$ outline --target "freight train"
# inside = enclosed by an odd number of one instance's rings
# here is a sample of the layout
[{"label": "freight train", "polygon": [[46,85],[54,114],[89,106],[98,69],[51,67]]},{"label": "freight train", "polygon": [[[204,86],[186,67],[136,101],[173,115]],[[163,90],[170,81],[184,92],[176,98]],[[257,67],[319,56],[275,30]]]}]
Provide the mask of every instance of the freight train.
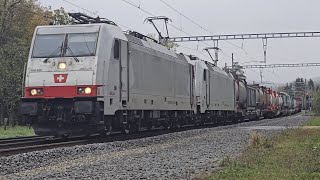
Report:
[{"label": "freight train", "polygon": [[270,89],[257,85],[249,85],[242,71],[233,69],[221,69],[215,65],[191,55],[175,53],[153,39],[136,32],[123,32],[114,22],[104,19],[91,17],[78,13],[73,13],[77,23],[70,25],[59,25],[39,26],[35,30],[24,78],[24,92],[21,105],[21,113],[34,129],[37,135],[72,136],[96,134],[110,134],[114,132],[132,133],[140,131],[164,128],[179,128],[186,125],[202,125],[210,123],[237,122],[290,114],[294,113],[293,101],[288,94],[275,92]]}]

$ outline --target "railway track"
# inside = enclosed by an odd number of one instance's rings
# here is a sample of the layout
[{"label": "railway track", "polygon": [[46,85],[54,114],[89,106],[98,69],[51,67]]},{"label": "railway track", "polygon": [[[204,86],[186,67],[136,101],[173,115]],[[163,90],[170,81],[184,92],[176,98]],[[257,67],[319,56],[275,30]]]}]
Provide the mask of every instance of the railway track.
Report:
[{"label": "railway track", "polygon": [[30,137],[24,137],[14,138],[4,139],[0,139],[0,156],[6,156],[11,155],[28,152],[40,150],[49,149],[60,147],[64,147],[76,145],[80,144],[84,144],[90,140],[96,138],[95,136],[85,137],[76,137],[65,139],[67,138],[56,138],[48,136],[44,137],[40,136],[32,136]]},{"label": "railway track", "polygon": [[0,139],[0,146],[4,144],[13,143],[25,142],[35,140],[43,140],[53,138],[50,136],[27,136],[25,137],[9,138]]},{"label": "railway track", "polygon": [[77,145],[81,145],[97,143],[102,143],[116,141],[124,141],[129,140],[149,137],[178,132],[191,130],[194,129],[198,129],[207,128],[215,126],[220,126],[234,124],[230,122],[223,124],[207,124],[203,126],[190,126],[182,127],[178,129],[161,129],[154,131],[144,131],[137,133],[129,134],[125,135],[121,135],[120,136],[121,132],[115,133],[110,136],[104,136],[98,135],[86,136],[67,138],[57,138],[49,136],[44,137],[40,136],[23,137],[17,138],[4,139],[0,139],[0,157],[35,151],[50,149],[62,147],[68,147]]},{"label": "railway track", "polygon": [[112,134],[111,136],[105,136],[97,135],[81,137],[63,138],[45,137],[37,136],[16,138],[4,139],[0,139],[0,157],[7,156],[35,151],[45,150],[50,149],[62,147],[68,147],[77,145],[81,145],[97,143],[102,143],[116,141],[123,141],[142,138],[177,132],[181,131],[185,131],[193,129],[203,128],[205,127],[185,127],[180,129],[170,130],[166,130],[160,129],[156,131],[146,131],[132,134],[124,135],[120,135],[120,132]]}]

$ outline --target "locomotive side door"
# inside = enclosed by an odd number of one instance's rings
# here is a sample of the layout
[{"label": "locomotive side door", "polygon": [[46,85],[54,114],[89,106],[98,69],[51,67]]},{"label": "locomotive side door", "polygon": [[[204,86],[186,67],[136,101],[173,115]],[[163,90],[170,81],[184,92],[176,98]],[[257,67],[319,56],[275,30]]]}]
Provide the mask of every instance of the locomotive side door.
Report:
[{"label": "locomotive side door", "polygon": [[195,72],[194,67],[195,69],[194,65],[190,64],[189,63],[190,79],[190,100],[191,108],[193,108],[195,102],[193,101],[195,101],[194,97],[195,97]]},{"label": "locomotive side door", "polygon": [[207,69],[203,70],[205,71],[205,75],[204,73],[206,84],[206,104],[208,108],[210,105],[210,80],[211,82],[210,77],[210,71]]},{"label": "locomotive side door", "polygon": [[21,85],[22,91],[22,97],[26,96],[25,95],[25,91],[26,81],[25,83],[26,79],[27,73],[26,75],[27,67],[27,63],[25,63],[24,66],[23,73],[22,86]]},{"label": "locomotive side door", "polygon": [[128,42],[121,40],[120,41],[120,61],[119,65],[120,71],[119,78],[120,76],[120,101],[122,105],[122,107],[126,107],[129,100],[129,47],[128,49],[129,45]]}]

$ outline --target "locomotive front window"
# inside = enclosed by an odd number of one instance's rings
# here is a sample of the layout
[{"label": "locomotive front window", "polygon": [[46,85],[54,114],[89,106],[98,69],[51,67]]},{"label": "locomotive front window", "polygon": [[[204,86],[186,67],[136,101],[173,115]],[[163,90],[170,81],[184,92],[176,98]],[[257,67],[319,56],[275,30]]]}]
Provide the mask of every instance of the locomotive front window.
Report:
[{"label": "locomotive front window", "polygon": [[67,39],[67,43],[66,52],[65,56],[78,56],[76,57],[83,56],[95,56],[97,43],[97,38],[98,34],[96,33],[88,33],[84,34],[68,34]]},{"label": "locomotive front window", "polygon": [[77,33],[73,34],[66,34],[42,35],[38,35],[35,39],[32,56],[34,58],[40,58],[63,57],[72,57],[91,56],[95,56],[97,43],[98,33]]},{"label": "locomotive front window", "polygon": [[62,55],[62,50],[65,37],[65,35],[59,34],[57,35],[38,35],[35,40],[32,57],[36,58],[51,57],[58,57]]}]

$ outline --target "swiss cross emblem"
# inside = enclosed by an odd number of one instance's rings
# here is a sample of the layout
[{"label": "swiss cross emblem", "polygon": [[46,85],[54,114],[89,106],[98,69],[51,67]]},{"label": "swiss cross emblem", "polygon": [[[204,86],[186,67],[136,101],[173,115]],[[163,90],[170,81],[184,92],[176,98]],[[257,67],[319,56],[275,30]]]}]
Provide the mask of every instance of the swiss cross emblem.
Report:
[{"label": "swiss cross emblem", "polygon": [[69,74],[54,74],[54,82],[57,83],[66,83],[68,75]]}]

